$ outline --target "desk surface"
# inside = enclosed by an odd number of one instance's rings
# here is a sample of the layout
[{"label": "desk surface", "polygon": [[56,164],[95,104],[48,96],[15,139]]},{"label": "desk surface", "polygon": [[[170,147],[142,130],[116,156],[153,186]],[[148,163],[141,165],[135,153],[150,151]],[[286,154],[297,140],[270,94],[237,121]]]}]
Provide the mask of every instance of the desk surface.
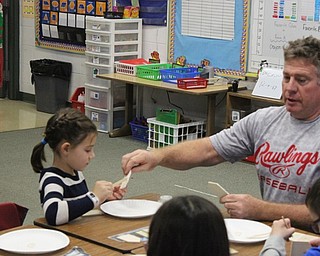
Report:
[{"label": "desk surface", "polygon": [[[137,243],[121,242],[108,238],[109,237],[117,234],[136,229],[150,225],[151,217],[144,218],[138,219],[127,219],[114,217],[106,214],[102,214],[104,215],[81,217],[69,223],[63,225],[57,226],[52,226],[48,224],[44,218],[35,219],[34,224],[41,227],[53,229],[61,231],[68,235],[107,247],[111,249],[119,250],[124,253],[128,253],[137,248],[145,246],[143,243]],[[151,200],[157,201],[159,199],[159,195],[155,194],[146,194],[135,198]]]},{"label": "desk surface", "polygon": [[207,88],[197,89],[182,89],[178,88],[176,84],[166,83],[161,81],[157,81],[146,79],[140,78],[133,76],[122,74],[114,73],[110,73],[112,74],[105,74],[97,75],[97,77],[104,79],[112,80],[115,81],[119,81],[131,84],[138,85],[155,88],[182,93],[194,95],[208,95],[220,93],[227,92],[229,86],[225,85],[208,85]]},{"label": "desk surface", "polygon": [[[47,253],[44,255],[53,256],[60,256],[65,254],[71,250],[74,246],[77,246],[81,248],[87,253],[91,255],[102,255],[115,256],[119,256],[124,255],[121,253],[96,244],[92,243],[70,236],[69,235],[70,243],[67,247],[66,247],[60,250],[51,253]],[[6,230],[0,232],[0,235],[7,233],[11,231],[18,230],[34,228],[40,228],[37,226],[31,225],[27,225],[25,226],[21,226],[19,227]],[[0,250],[0,255],[5,256],[18,255],[13,253],[4,251],[5,250]]]},{"label": "desk surface", "polygon": [[271,104],[279,105],[283,105],[284,103],[282,99],[276,99],[264,97],[252,95],[252,91],[250,90],[241,90],[237,92],[228,92],[228,94],[234,97],[237,97],[246,99],[259,101],[264,102]]},{"label": "desk surface", "polygon": [[[67,235],[93,243],[107,247],[110,249],[118,250],[124,253],[131,253],[140,254],[145,253],[143,243],[136,243],[120,242],[107,238],[120,233],[126,232],[140,228],[145,227],[150,225],[151,217],[139,219],[125,219],[114,217],[104,214],[105,215],[83,217],[64,225],[58,226],[51,226],[47,224],[44,218],[39,218],[34,221],[35,225],[47,228],[59,230],[67,234]],[[230,247],[238,251],[237,256],[254,256],[258,255],[264,244],[264,242],[260,242],[256,243],[250,243],[246,244],[234,243],[230,243]],[[152,194],[147,194],[136,197],[137,199],[158,200],[160,195],[150,193]],[[290,251],[290,242],[288,242],[286,246],[288,254]],[[295,231],[307,234],[312,234],[298,229]],[[265,223],[270,225],[273,223]],[[112,253],[107,255],[113,255]]]}]

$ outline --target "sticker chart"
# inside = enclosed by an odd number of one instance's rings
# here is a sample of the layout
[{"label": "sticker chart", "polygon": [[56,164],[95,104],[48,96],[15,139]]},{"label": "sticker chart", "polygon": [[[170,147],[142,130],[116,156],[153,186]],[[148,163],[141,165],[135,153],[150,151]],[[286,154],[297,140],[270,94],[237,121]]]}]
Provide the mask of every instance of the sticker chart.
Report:
[{"label": "sticker chart", "polygon": [[199,37],[220,39],[229,40],[233,40],[234,38],[235,8],[235,4],[234,0],[225,1],[223,0],[214,1],[210,0],[201,0],[197,1],[187,0],[182,0],[182,14],[181,19],[182,31],[182,35],[195,36]]}]

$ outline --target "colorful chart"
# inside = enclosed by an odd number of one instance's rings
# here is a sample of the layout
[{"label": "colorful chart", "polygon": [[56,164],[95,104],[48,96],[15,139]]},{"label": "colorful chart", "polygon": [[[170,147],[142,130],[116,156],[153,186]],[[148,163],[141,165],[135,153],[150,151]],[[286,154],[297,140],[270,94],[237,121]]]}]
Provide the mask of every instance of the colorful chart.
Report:
[{"label": "colorful chart", "polygon": [[42,47],[66,51],[72,52],[83,53],[85,52],[85,15],[96,16],[104,16],[104,14],[107,10],[111,11],[112,7],[112,0],[34,0],[35,7],[36,27],[36,45]]}]

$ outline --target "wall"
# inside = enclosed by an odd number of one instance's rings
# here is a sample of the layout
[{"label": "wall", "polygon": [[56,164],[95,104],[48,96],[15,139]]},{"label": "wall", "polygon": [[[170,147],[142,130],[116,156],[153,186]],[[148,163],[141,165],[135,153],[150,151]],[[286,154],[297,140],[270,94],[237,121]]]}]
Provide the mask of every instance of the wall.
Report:
[{"label": "wall", "polygon": [[[71,62],[73,68],[70,87],[70,97],[75,89],[80,86],[84,86],[85,76],[85,56],[83,55],[70,53],[59,51],[36,47],[34,43],[35,36],[34,23],[34,19],[24,17],[20,13],[20,50],[20,91],[24,93],[35,94],[34,87],[31,83],[31,73],[29,64],[30,60],[45,58],[63,61]],[[144,26],[143,31],[143,44],[142,57],[148,60],[152,51],[157,50],[160,54],[161,61],[165,62],[167,58],[168,27]],[[206,118],[206,98],[179,94],[175,93],[169,93],[171,102],[182,108],[185,115],[201,118]],[[176,108],[169,102],[166,91],[144,88],[143,105],[143,115],[147,117],[153,117],[157,107],[172,108]],[[217,109],[219,119],[221,124],[217,123],[220,127],[224,126],[225,102],[222,102]],[[216,100],[219,101],[222,95]]]},{"label": "wall", "polygon": [[[85,55],[64,52],[37,47],[35,45],[35,38],[34,19],[23,17],[21,13],[20,28],[20,66],[21,70],[20,77],[21,84],[20,85],[20,91],[26,93],[34,94],[34,87],[31,83],[30,79],[31,73],[29,64],[30,60],[45,58],[63,61],[71,62],[73,70],[71,78],[70,96],[77,87],[84,85],[85,77]],[[167,27],[162,27],[146,26],[143,30],[143,57],[148,59],[152,51],[157,50],[160,54],[161,57],[165,62],[167,58]],[[19,5],[22,5],[22,0]]]}]

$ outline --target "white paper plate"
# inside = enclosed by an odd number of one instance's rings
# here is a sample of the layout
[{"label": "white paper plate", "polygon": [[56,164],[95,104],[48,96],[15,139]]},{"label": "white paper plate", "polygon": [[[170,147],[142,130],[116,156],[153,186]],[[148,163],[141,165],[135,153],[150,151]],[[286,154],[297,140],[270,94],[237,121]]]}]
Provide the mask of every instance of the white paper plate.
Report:
[{"label": "white paper plate", "polygon": [[242,219],[238,219],[226,218],[225,221],[226,226],[228,234],[228,237],[230,242],[241,243],[251,243],[260,242],[266,240],[269,236],[271,231],[271,227],[263,223],[255,221]]},{"label": "white paper plate", "polygon": [[43,229],[32,228],[30,229],[23,229],[9,232],[4,234],[0,236],[0,249],[11,252],[21,254],[41,254],[55,251],[63,248],[69,245],[70,241],[68,237],[63,233],[55,230]]},{"label": "white paper plate", "polygon": [[137,199],[128,199],[126,200],[116,200],[107,202],[101,205],[100,207],[102,211],[113,216],[124,218],[140,218],[150,216],[154,214],[162,204],[158,202],[154,201]]}]

